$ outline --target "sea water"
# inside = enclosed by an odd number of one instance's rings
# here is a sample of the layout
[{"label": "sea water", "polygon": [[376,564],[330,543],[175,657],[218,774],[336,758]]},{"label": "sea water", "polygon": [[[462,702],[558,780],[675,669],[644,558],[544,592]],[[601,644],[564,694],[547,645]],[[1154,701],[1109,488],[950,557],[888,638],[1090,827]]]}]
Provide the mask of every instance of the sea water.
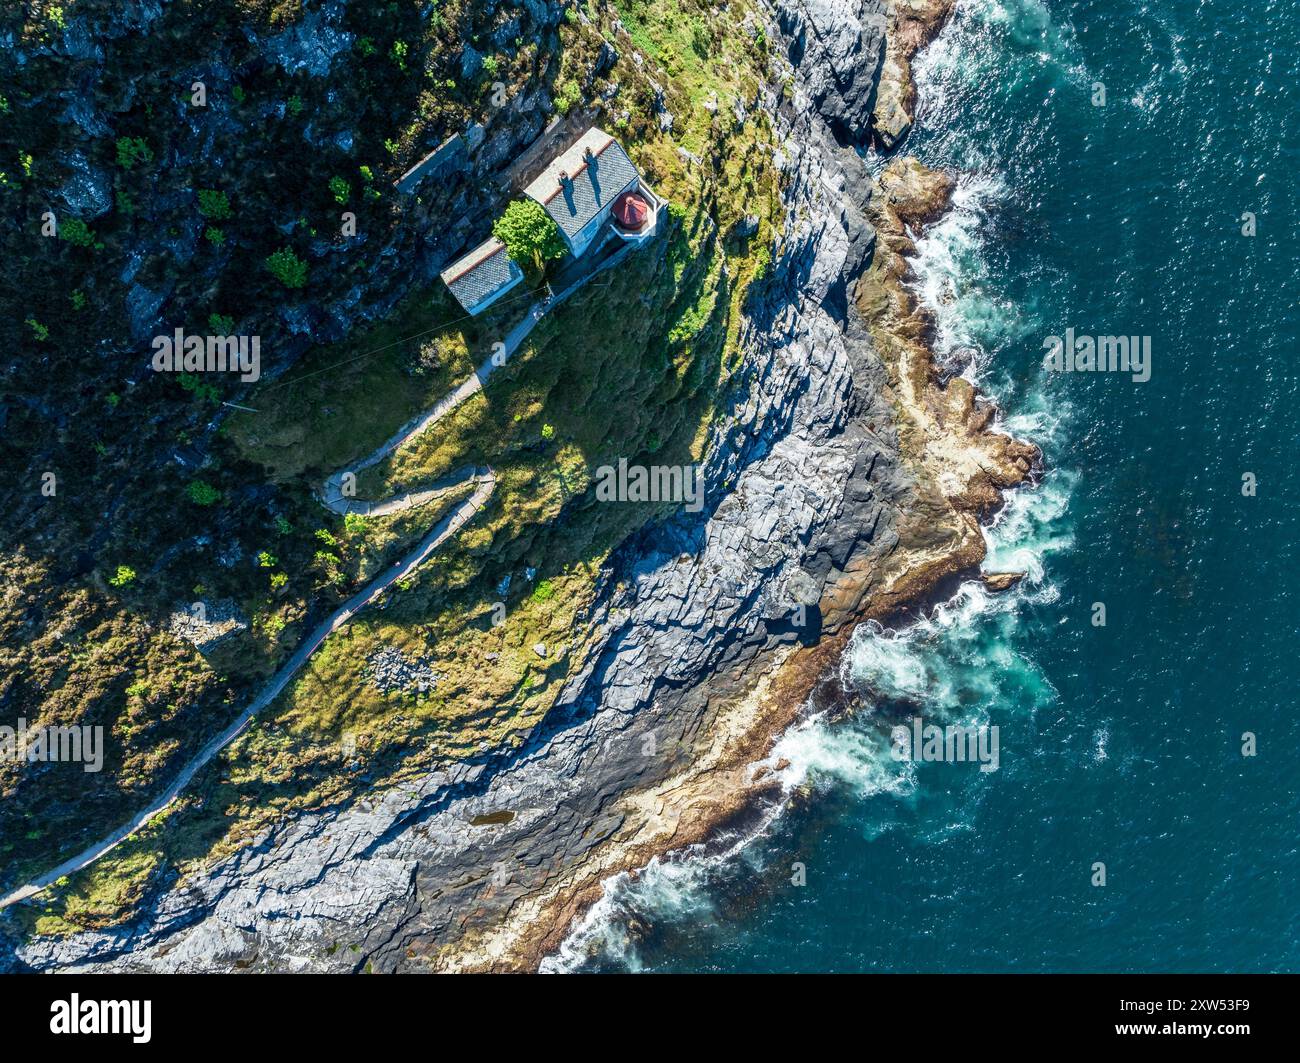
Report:
[{"label": "sea water", "polygon": [[[970,583],[934,613],[899,631],[860,626],[842,666],[856,710],[803,722],[780,740],[785,796],[747,834],[657,861],[635,877],[619,876],[546,966],[547,970],[778,971],[1256,971],[1300,968],[1300,711],[1293,681],[1300,655],[1297,547],[1300,372],[1296,190],[1300,163],[1300,21],[1282,0],[1045,3],[1040,0],[960,0],[953,21],[916,64],[921,103],[907,152],[961,174],[953,211],[918,242],[916,291],[937,314],[940,358],[998,400],[1002,429],[1042,446],[1047,470],[1039,484],[1015,491],[989,529],[987,570],[1025,572],[1019,587],[998,596]],[[900,759],[890,751],[893,722],[919,720],[999,728],[999,766]],[[1119,373],[1057,373],[1044,366],[1045,339],[1065,333],[1151,337],[1150,380]]]}]

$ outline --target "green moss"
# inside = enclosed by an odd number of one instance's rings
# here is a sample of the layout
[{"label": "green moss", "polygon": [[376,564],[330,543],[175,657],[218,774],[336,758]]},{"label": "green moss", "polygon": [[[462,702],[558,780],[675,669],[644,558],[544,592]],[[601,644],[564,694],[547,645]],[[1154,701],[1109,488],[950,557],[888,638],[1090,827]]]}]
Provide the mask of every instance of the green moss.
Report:
[{"label": "green moss", "polygon": [[[681,463],[699,458],[735,353],[746,289],[762,273],[777,206],[769,130],[761,116],[739,124],[731,114],[731,95],[752,99],[758,51],[739,27],[743,10],[720,14],[696,0],[666,0],[662,7],[630,3],[625,22],[662,70],[639,71],[621,42],[619,67],[600,85],[621,84],[612,108],[632,111],[623,137],[650,182],[674,207],[658,238],[545,318],[524,346],[485,388],[422,438],[360,476],[363,498],[411,488],[472,462],[492,464],[499,486],[486,508],[412,576],[329,640],[287,692],[200,775],[156,839],[116,850],[52,899],[43,929],[126,915],[162,864],[182,871],[238,848],[280,816],[353,800],[359,784],[351,766],[363,763],[366,791],[381,791],[454,759],[515,747],[546,713],[590,633],[583,619],[601,565],[618,542],[669,507],[595,503],[590,487],[594,468],[621,457]],[[80,688],[66,718],[90,718],[89,705],[104,706],[124,754],[111,770],[118,789],[96,814],[110,826],[243,704],[256,684],[293,650],[311,622],[407,550],[472,489],[463,486],[428,506],[395,517],[338,520],[323,512],[311,492],[327,474],[358,460],[471,372],[529,304],[525,290],[469,321],[440,288],[409,297],[389,319],[338,344],[311,351],[283,376],[257,384],[235,400],[258,412],[232,412],[203,476],[225,500],[213,517],[231,520],[223,534],[254,558],[274,534],[275,572],[245,563],[230,570],[179,557],[186,578],[150,570],[159,551],[132,525],[110,544],[145,574],[130,591],[134,601],[202,582],[206,597],[233,596],[252,619],[252,629],[204,662],[178,641],[115,627],[112,659],[94,642],[50,651]],[[446,6],[445,41],[423,39],[414,8],[386,17],[357,9],[348,28],[387,55],[396,40],[411,43],[404,59],[420,76],[399,77],[392,62],[368,63],[363,71],[377,110],[363,112],[355,166],[363,189],[385,188],[405,160],[464,125],[464,103],[444,86],[457,72],[448,44],[464,12]],[[237,247],[285,257],[277,282],[306,281],[307,264],[294,249],[255,244],[284,218],[302,217],[304,233],[338,210],[329,175],[355,172],[326,157],[295,185],[298,203],[280,203],[274,182],[232,185],[241,212],[227,227]],[[428,695],[379,692],[368,674],[368,658],[386,646],[427,662],[442,679]],[[565,23],[555,84],[580,86],[609,26],[609,9],[591,9],[598,24]],[[261,306],[248,285],[202,285],[200,308],[235,307],[250,318]],[[185,432],[197,437],[219,397],[212,383],[180,377],[180,386],[201,399]],[[649,107],[651,74],[664,85],[678,123],[671,136],[660,136]],[[261,510],[240,509],[243,484],[270,482],[276,494]],[[249,78],[250,99],[286,100],[286,82]],[[740,243],[725,236],[744,212],[760,216],[760,234]],[[161,381],[149,396],[128,395],[122,410],[147,407],[156,395],[187,396]],[[175,478],[158,485],[155,513],[166,512],[184,485]],[[16,867],[50,856],[48,843],[31,842]],[[497,588],[526,567],[538,570],[535,584],[515,577],[503,602]],[[240,262],[240,280],[257,273],[276,302],[267,272]],[[139,156],[131,180],[138,196],[148,193]],[[698,105],[713,90],[722,101],[716,118]],[[312,293],[327,278],[312,259]],[[149,645],[149,669],[131,654]],[[23,682],[48,688],[50,677],[32,675]],[[705,160],[687,167],[680,146]]]}]

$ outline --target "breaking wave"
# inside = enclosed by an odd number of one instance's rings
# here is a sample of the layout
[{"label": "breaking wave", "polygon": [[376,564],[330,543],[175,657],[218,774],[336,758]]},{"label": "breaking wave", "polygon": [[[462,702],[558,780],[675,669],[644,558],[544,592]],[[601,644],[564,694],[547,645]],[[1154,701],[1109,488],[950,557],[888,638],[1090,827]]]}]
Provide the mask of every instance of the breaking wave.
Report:
[{"label": "breaking wave", "polygon": [[[1012,194],[974,130],[959,134],[960,122],[948,117],[940,153],[974,165],[959,178],[951,211],[917,241],[912,289],[936,317],[936,353],[945,368],[966,377],[1006,408],[995,427],[1040,445],[1050,469],[1039,483],[1009,492],[1004,507],[984,531],[988,549],[985,571],[1024,573],[1013,590],[994,594],[973,580],[927,616],[897,631],[869,622],[856,628],[841,664],[843,683],[859,697],[850,715],[819,714],[794,726],[777,741],[772,757],[785,795],[746,836],[657,858],[639,872],[618,874],[605,882],[603,895],[541,968],[550,972],[613,969],[640,971],[654,966],[655,945],[687,932],[735,937],[742,930],[729,927],[725,908],[737,895],[753,892],[753,883],[776,858],[769,834],[797,829],[784,822],[796,794],[808,802],[839,801],[867,836],[900,825],[886,806],[912,804],[927,785],[924,767],[891,758],[888,723],[902,709],[944,721],[995,724],[1027,719],[1054,699],[1055,692],[1026,647],[1020,620],[1024,610],[1053,605],[1060,595],[1051,578],[1051,557],[1073,545],[1066,517],[1076,477],[1051,468],[1051,457],[1069,439],[1070,411],[1000,363],[999,355],[1041,326],[1029,308],[1002,293],[990,252],[997,242],[998,214]],[[1057,24],[1038,0],[970,0],[917,64],[921,98],[931,112],[941,113],[999,62],[985,39],[998,32],[1045,49],[1032,62],[1052,65],[1063,81],[1086,80],[1068,24]],[[903,829],[921,828],[927,843],[968,828],[969,814],[957,799],[941,817]],[[1105,735],[1095,739],[1096,756],[1105,757]],[[971,773],[971,788],[986,784],[987,776]]]}]

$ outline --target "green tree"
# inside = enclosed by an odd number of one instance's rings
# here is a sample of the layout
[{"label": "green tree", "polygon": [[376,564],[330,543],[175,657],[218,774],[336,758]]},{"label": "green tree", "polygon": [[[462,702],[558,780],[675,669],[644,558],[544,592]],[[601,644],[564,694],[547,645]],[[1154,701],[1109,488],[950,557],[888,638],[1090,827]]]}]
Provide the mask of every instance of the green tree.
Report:
[{"label": "green tree", "polygon": [[184,390],[191,393],[198,399],[207,401],[216,404],[220,401],[216,385],[209,381],[204,381],[197,374],[183,372],[177,375],[177,381]]},{"label": "green tree", "polygon": [[127,170],[133,169],[138,163],[143,162],[147,163],[153,161],[153,153],[142,137],[119,137],[116,142],[116,156],[118,165]]},{"label": "green tree", "polygon": [[556,225],[537,202],[530,199],[512,201],[504,213],[494,224],[493,234],[505,244],[511,258],[522,265],[533,264],[540,272],[547,260],[558,259],[565,254],[566,248]]},{"label": "green tree", "polygon": [[288,288],[297,289],[305,287],[307,279],[308,269],[307,264],[298,258],[291,248],[283,248],[266,257],[266,265],[270,272]]},{"label": "green tree", "polygon": [[187,494],[191,501],[200,506],[210,506],[216,503],[221,497],[221,491],[201,480],[193,480],[187,487]]},{"label": "green tree", "polygon": [[95,239],[94,234],[84,221],[78,218],[67,218],[60,227],[59,234],[62,239],[77,246],[84,247],[93,246]]},{"label": "green tree", "polygon": [[123,587],[128,585],[136,580],[136,572],[131,567],[124,565],[118,565],[115,574],[108,579],[109,584],[115,587]]},{"label": "green tree", "polygon": [[233,212],[227,195],[224,191],[209,189],[201,189],[197,192],[199,211],[204,217],[214,221],[221,221],[229,219]]}]

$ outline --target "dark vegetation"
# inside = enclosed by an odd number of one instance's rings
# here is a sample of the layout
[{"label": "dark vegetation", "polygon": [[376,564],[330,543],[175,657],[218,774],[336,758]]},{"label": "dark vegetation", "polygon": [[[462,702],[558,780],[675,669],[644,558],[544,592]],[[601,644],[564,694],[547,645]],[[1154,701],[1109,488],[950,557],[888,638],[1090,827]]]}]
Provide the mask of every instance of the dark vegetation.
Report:
[{"label": "dark vegetation", "polygon": [[[411,287],[409,275],[379,270],[379,247],[411,248],[409,206],[391,192],[392,179],[434,145],[483,116],[493,81],[548,88],[558,114],[589,107],[615,85],[596,121],[618,134],[673,211],[658,239],[546,320],[508,368],[425,439],[361,476],[363,497],[416,486],[470,462],[491,462],[500,482],[488,509],[378,608],[332,638],[258,726],[204,772],[170,814],[25,913],[47,932],[102,925],[126,914],[162,872],[242,844],[271,818],[400,782],[439,761],[514,746],[547,709],[581,643],[600,565],[615,545],[665,507],[596,505],[588,490],[595,467],[622,458],[675,464],[698,458],[733,361],[745,291],[766,270],[778,197],[764,115],[735,118],[728,101],[738,95],[751,107],[765,66],[762,33],[742,28],[742,4],[719,16],[702,0],[570,7],[558,30],[533,31],[524,7],[443,0],[435,5],[349,3],[343,25],[354,37],[323,77],[269,62],[266,39],[310,17],[315,4],[183,2],[168,6],[149,34],[112,32],[113,3],[65,3],[64,19],[87,26],[107,55],[102,70],[68,53],[50,19],[4,15],[35,54],[21,70],[0,63],[0,143],[18,146],[18,158],[0,157],[0,238],[15,269],[2,272],[0,336],[15,355],[0,366],[0,456],[7,518],[0,545],[0,723],[103,725],[108,759],[98,776],[64,765],[0,765],[0,886],[45,868],[122,821],[242,706],[315,620],[414,542],[438,515],[433,507],[388,520],[336,519],[311,494],[322,477],[364,454],[465,376],[527,304],[527,297],[469,322],[441,288]],[[191,332],[330,339],[268,356],[261,382],[151,372],[141,292],[165,293],[163,317]],[[250,627],[205,657],[165,630],[172,610],[219,600],[235,602]],[[367,678],[367,658],[382,645],[431,662],[441,682],[424,697],[380,693]],[[57,196],[81,160],[108,176],[111,206],[79,218]],[[341,334],[333,309],[358,285],[393,312]],[[635,43],[676,118],[671,136],[660,131],[650,77],[629,58]],[[100,129],[69,114],[67,90],[80,82]],[[737,241],[734,226],[747,213],[763,219],[758,235]],[[41,236],[41,213],[54,204],[61,240]],[[592,76],[607,40],[620,52],[615,67]],[[360,244],[340,234],[341,211],[356,213]],[[205,81],[208,108],[190,106],[192,81]],[[421,203],[436,227],[442,189]],[[483,57],[472,78],[463,75],[467,47]],[[725,101],[716,112],[699,104],[714,91]],[[608,30],[616,13],[633,36]],[[490,621],[499,600],[509,619]]]}]

